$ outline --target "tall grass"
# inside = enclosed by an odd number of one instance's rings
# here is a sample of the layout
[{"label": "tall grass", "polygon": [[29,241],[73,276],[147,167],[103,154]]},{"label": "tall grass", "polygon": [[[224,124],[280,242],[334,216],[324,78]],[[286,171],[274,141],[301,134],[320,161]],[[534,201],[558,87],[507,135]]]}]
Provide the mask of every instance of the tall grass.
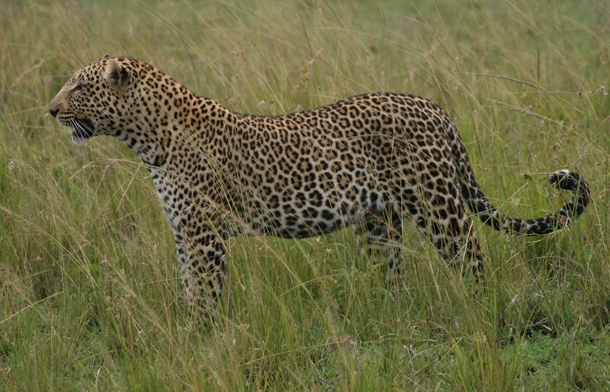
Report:
[{"label": "tall grass", "polygon": [[[142,2],[126,5],[122,2],[5,0],[0,21],[0,390],[516,390],[607,390],[609,386],[610,260],[608,239],[609,131],[610,8],[603,2],[566,0],[541,3],[526,1],[294,1]],[[231,239],[228,289],[212,326],[203,327],[190,319],[182,294],[172,236],[161,213],[148,173],[130,152],[116,141],[100,137],[81,149],[71,144],[68,133],[46,115],[46,106],[74,70],[107,54],[132,56],[153,63],[199,94],[218,100],[234,111],[273,114],[315,107],[349,95],[371,91],[408,92],[434,99],[451,113],[467,146],[479,182],[496,205],[513,216],[536,217],[557,209],[568,196],[549,188],[545,174],[564,167],[581,172],[591,182],[594,203],[568,231],[542,238],[507,238],[478,224],[475,229],[487,256],[487,277],[484,283],[465,282],[459,272],[445,266],[425,239],[407,226],[404,245],[405,281],[394,297],[383,289],[383,264],[362,254],[349,229],[326,237],[295,241],[267,237]]]}]

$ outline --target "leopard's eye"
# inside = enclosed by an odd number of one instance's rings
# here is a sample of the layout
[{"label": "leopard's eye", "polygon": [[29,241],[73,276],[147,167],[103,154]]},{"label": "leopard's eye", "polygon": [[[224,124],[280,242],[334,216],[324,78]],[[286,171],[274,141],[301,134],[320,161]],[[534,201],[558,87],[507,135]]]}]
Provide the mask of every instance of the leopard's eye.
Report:
[{"label": "leopard's eye", "polygon": [[72,92],[80,91],[85,87],[83,83],[78,83],[77,85],[73,87]]}]

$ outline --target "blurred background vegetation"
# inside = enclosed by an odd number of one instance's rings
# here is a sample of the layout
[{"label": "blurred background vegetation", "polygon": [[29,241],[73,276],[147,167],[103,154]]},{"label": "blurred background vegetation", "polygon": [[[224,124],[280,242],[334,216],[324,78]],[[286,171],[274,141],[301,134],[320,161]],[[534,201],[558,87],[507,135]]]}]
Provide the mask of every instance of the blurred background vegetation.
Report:
[{"label": "blurred background vegetation", "polygon": [[[607,237],[610,109],[608,98],[610,51],[610,8],[605,2],[566,0],[333,1],[105,1],[3,0],[0,25],[0,390],[465,390],[608,390],[609,386],[610,257]],[[452,115],[468,148],[477,179],[490,199],[510,216],[537,217],[557,209],[568,196],[549,187],[545,175],[562,167],[581,172],[591,183],[594,198],[585,215],[567,231],[547,237],[507,238],[480,225],[475,226],[488,260],[488,276],[483,286],[463,281],[458,271],[446,267],[423,237],[407,226],[404,255],[407,270],[402,288],[393,299],[383,289],[383,266],[362,254],[349,229],[327,237],[296,241],[263,237],[231,240],[229,288],[221,303],[221,316],[205,329],[190,319],[182,294],[172,236],[160,210],[148,173],[129,150],[117,141],[99,137],[81,149],[70,143],[69,132],[46,115],[46,106],[73,71],[107,54],[129,56],[153,63],[198,94],[217,100],[234,111],[271,115],[307,109],[358,93],[381,91],[413,93],[436,101]]]}]

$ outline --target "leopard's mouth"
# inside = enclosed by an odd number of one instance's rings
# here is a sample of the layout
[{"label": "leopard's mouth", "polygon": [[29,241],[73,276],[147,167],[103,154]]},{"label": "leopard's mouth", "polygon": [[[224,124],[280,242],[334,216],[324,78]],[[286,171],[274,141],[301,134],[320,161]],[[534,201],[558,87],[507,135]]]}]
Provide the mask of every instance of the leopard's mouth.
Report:
[{"label": "leopard's mouth", "polygon": [[77,117],[75,117],[64,123],[67,127],[71,128],[72,132],[71,136],[74,143],[78,145],[82,145],[87,143],[91,137],[95,136],[94,128],[93,124],[91,120]]}]

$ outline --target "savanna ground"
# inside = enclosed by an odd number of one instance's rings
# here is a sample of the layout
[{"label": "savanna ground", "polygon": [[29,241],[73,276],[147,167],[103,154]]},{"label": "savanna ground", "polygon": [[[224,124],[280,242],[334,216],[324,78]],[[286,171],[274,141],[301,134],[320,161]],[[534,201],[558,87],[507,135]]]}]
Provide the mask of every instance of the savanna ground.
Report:
[{"label": "savanna ground", "polygon": [[[0,21],[0,391],[132,390],[136,391],[239,390],[450,390],[607,390],[610,386],[610,279],[608,217],[610,103],[607,96],[610,85],[610,6],[604,1],[585,0],[365,1],[105,1],[3,0]],[[545,175],[562,167],[581,172],[591,183],[593,199],[585,214],[568,230],[548,237],[508,238],[477,223],[475,228],[487,257],[487,279],[478,285],[443,263],[428,242],[407,225],[403,254],[407,267],[403,283],[393,299],[383,288],[383,266],[361,253],[349,229],[326,237],[295,241],[265,237],[232,239],[230,248],[228,289],[213,325],[203,328],[190,318],[182,294],[172,236],[160,210],[146,169],[118,141],[100,137],[80,149],[70,142],[69,133],[46,114],[46,106],[74,70],[107,54],[132,56],[153,63],[190,88],[239,112],[275,114],[311,108],[354,94],[373,91],[405,92],[425,96],[441,104],[453,117],[468,148],[478,181],[492,201],[511,216],[538,217],[558,208],[570,195],[550,188]]]}]

